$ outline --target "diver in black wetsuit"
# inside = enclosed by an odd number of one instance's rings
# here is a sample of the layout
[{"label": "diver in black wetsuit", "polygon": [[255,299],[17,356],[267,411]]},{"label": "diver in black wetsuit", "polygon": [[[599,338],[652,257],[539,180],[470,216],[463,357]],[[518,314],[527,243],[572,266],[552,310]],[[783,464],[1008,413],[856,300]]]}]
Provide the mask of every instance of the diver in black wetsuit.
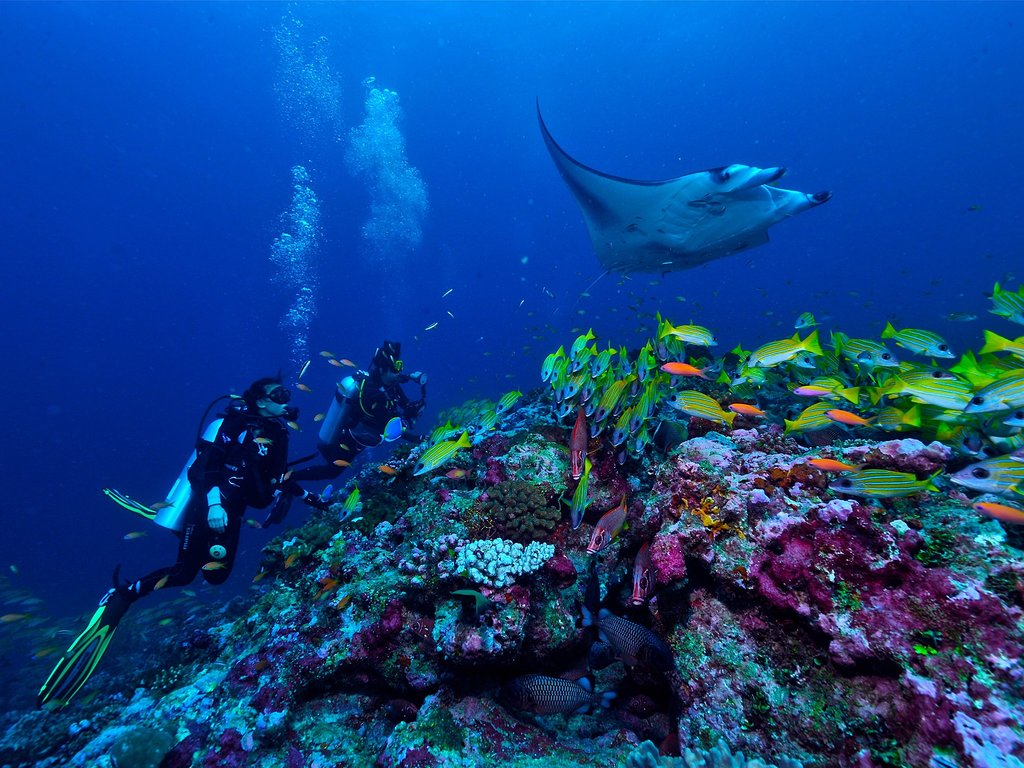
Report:
[{"label": "diver in black wetsuit", "polygon": [[[402,438],[416,443],[422,438],[408,431],[425,405],[427,376],[421,372],[403,373],[404,364],[400,357],[401,346],[399,342],[385,341],[375,351],[369,371],[357,371],[338,382],[332,403],[324,418],[318,437],[318,451],[326,463],[294,470],[289,477],[294,481],[322,481],[336,478],[363,449]],[[281,522],[288,510],[292,499],[286,486],[280,493],[267,522]],[[413,402],[403,390],[402,385],[411,381],[419,385],[421,397]]]},{"label": "diver in black wetsuit", "polygon": [[200,572],[208,583],[221,584],[228,578],[235,558],[243,516],[247,507],[265,508],[273,502],[276,489],[285,488],[290,498],[301,496],[310,506],[326,507],[316,495],[303,492],[292,480],[283,481],[287,467],[288,429],[283,420],[296,417],[294,409],[286,407],[291,395],[276,378],[264,378],[253,383],[240,399],[233,401],[197,443],[196,453],[187,468],[187,484],[175,520],[161,522],[158,513],[114,492],[107,492],[116,502],[180,533],[178,560],[131,583],[120,583],[115,568],[113,589],[104,595],[88,626],[59,661],[39,692],[38,704],[66,705],[91,675],[100,660],[119,621],[132,603],[159,588],[188,585]]}]

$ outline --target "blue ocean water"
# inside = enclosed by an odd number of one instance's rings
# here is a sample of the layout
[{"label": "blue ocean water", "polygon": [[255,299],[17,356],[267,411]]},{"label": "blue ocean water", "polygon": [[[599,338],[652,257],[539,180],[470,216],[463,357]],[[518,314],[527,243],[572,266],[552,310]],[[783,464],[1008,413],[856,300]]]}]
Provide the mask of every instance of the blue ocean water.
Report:
[{"label": "blue ocean water", "polygon": [[[646,339],[654,312],[712,327],[724,350],[790,335],[795,315],[808,309],[851,335],[878,335],[885,321],[941,331],[957,349],[980,346],[992,283],[1018,284],[1023,223],[1016,194],[1024,152],[1021,142],[1024,5],[999,3],[547,4],[6,4],[0,5],[0,115],[5,331],[0,339],[6,376],[0,565],[9,584],[38,596],[47,615],[79,615],[109,586],[113,565],[134,576],[174,560],[175,539],[157,529],[132,542],[122,536],[147,527],[100,495],[109,484],[149,502],[160,498],[179,471],[209,400],[280,369],[294,380],[299,337],[313,359],[294,456],[314,450],[313,414],[325,408],[336,371],[316,355],[324,348],[365,365],[382,338],[401,339],[406,365],[429,373],[429,406],[419,425],[427,431],[443,408],[536,385],[543,356],[588,328],[617,345]],[[772,229],[772,243],[691,271],[594,280],[601,273],[578,209],[544,149],[534,111],[538,98],[553,136],[578,160],[616,175],[654,180],[730,163],[790,167],[784,187],[835,192],[831,203]],[[219,600],[246,589],[269,531],[246,530],[236,575],[224,589],[200,589],[200,599]],[[281,234],[303,220],[311,229],[282,248]],[[295,200],[296,166],[303,167],[311,193]],[[950,323],[950,312],[975,312],[976,323]]]}]

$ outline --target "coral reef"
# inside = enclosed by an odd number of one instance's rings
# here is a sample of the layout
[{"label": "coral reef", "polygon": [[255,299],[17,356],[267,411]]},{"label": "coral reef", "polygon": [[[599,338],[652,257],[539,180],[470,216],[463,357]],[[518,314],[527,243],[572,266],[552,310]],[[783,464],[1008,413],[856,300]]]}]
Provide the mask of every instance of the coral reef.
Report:
[{"label": "coral reef", "polygon": [[[1024,764],[1024,554],[1008,540],[1000,521],[979,517],[956,491],[877,500],[839,498],[810,458],[827,458],[892,470],[931,473],[951,460],[944,445],[913,440],[849,440],[811,451],[769,423],[729,432],[691,428],[689,437],[622,453],[604,437],[589,442],[588,508],[579,528],[572,528],[565,499],[572,494],[567,451],[572,414],[559,421],[546,397],[529,392],[499,415],[493,405],[473,404],[450,413],[476,425],[473,447],[456,456],[456,473],[412,476],[410,453],[395,452],[392,477],[368,466],[355,477],[364,501],[363,520],[347,520],[336,508],[274,538],[265,549],[261,578],[246,597],[221,610],[188,610],[154,639],[142,609],[129,614],[110,654],[81,697],[61,712],[8,711],[0,725],[0,765],[60,766],[147,765],[143,741],[169,766],[633,766],[983,766]],[[592,678],[594,691],[617,693],[609,708],[579,714],[536,715],[502,707],[500,689],[524,674]],[[594,525],[626,495],[626,526],[599,554],[586,554]],[[672,664],[635,663],[668,655]]]}]

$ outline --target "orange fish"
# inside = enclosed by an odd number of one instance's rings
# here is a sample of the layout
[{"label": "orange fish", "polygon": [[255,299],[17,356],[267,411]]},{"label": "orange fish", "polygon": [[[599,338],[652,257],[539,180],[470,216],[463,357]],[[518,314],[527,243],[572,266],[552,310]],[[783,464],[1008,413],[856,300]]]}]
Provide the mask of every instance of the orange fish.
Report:
[{"label": "orange fish", "polygon": [[843,462],[838,460],[826,458],[814,458],[804,462],[818,469],[828,472],[842,472],[853,471],[859,469],[859,465],[855,465]]},{"label": "orange fish", "polygon": [[462,479],[466,477],[468,473],[465,469],[453,469],[444,474],[450,479]]},{"label": "orange fish", "polygon": [[224,569],[228,566],[224,562],[220,561],[210,561],[203,565],[202,568],[203,571],[214,571]]},{"label": "orange fish", "polygon": [[993,502],[979,502],[972,505],[976,512],[978,512],[1006,523],[1020,525],[1024,525],[1024,511],[1014,506]]},{"label": "orange fish", "polygon": [[344,468],[350,466],[351,464],[350,462],[342,459],[340,459],[333,461],[334,465]]},{"label": "orange fish", "polygon": [[337,359],[332,357],[332,358],[328,360],[328,362],[336,367],[342,367],[343,363]]},{"label": "orange fish", "polygon": [[135,532],[130,532],[124,535],[123,539],[127,541],[138,539],[146,536],[147,534],[141,531],[133,531]]},{"label": "orange fish", "polygon": [[334,354],[328,351],[322,351],[318,354],[323,357],[328,358],[334,358],[335,356]]},{"label": "orange fish", "polygon": [[397,475],[397,470],[389,465],[383,464],[378,467],[381,472],[387,475],[392,476]]},{"label": "orange fish", "polygon": [[728,406],[729,410],[741,415],[753,417],[763,417],[766,415],[764,411],[751,404],[743,403],[733,403]]},{"label": "orange fish", "polygon": [[325,413],[321,413],[314,414],[313,421],[317,423],[322,422],[325,417]]},{"label": "orange fish", "polygon": [[661,370],[672,375],[688,377],[697,377],[707,379],[706,370],[697,368],[690,364],[683,362],[667,362],[661,366]]},{"label": "orange fish", "polygon": [[337,579],[327,577],[320,579],[321,588],[314,597],[314,600],[320,600],[332,591],[338,586],[339,582]]},{"label": "orange fish", "polygon": [[833,409],[825,411],[824,415],[831,420],[849,426],[866,426],[870,424],[870,419],[866,419],[856,414],[849,411],[838,409]]},{"label": "orange fish", "polygon": [[587,550],[587,554],[594,554],[608,547],[625,526],[628,510],[626,497],[624,493],[618,506],[606,512],[600,519],[595,527]]},{"label": "orange fish", "polygon": [[298,390],[309,393],[313,390],[307,385],[303,383],[299,383],[295,385]]},{"label": "orange fish", "polygon": [[160,589],[164,587],[168,583],[170,574],[166,574],[155,584],[153,590],[155,591]]},{"label": "orange fish", "polygon": [[335,609],[342,610],[349,604],[353,595],[349,594],[340,598],[334,605]]},{"label": "orange fish", "polygon": [[357,367],[357,365],[352,361],[348,359],[344,358],[340,359],[340,364],[350,367]]},{"label": "orange fish", "polygon": [[293,566],[299,557],[299,553],[296,552],[289,555],[286,559],[284,565],[285,568],[289,568]]}]

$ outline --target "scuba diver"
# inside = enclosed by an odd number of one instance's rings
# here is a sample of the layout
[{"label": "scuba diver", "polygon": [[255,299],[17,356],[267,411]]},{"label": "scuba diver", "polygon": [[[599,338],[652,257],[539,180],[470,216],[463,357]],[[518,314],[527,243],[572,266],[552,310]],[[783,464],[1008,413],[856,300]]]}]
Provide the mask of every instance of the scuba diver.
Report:
[{"label": "scuba diver", "polygon": [[307,504],[320,508],[328,507],[314,494],[305,492],[290,479],[284,479],[287,468],[288,430],[285,421],[297,417],[297,410],[287,405],[291,395],[278,378],[259,378],[239,397],[235,397],[221,414],[203,431],[202,424],[219,398],[212,403],[201,421],[195,449],[164,503],[147,507],[110,488],[103,491],[117,503],[179,534],[178,561],[130,583],[119,580],[120,565],[114,571],[114,587],[104,595],[85,629],[70,646],[40,689],[37,704],[65,707],[92,674],[101,659],[122,616],[135,601],[160,588],[187,585],[200,573],[210,584],[221,584],[228,578],[235,558],[243,515],[247,507],[264,509],[274,501],[275,491],[285,487],[290,499],[300,495]]},{"label": "scuba diver", "polygon": [[[400,359],[401,342],[384,341],[375,351],[368,371],[360,370],[338,381],[332,402],[322,422],[318,437],[318,451],[326,463],[294,470],[289,477],[294,481],[322,481],[337,478],[363,449],[402,438],[417,443],[422,437],[409,431],[426,402],[426,374],[416,371],[409,374],[403,373],[404,362]],[[294,487],[284,486],[278,494],[268,522],[280,522],[285,516],[293,498],[289,491],[295,492]],[[407,382],[417,383],[420,389],[419,399],[412,401],[401,388]],[[301,463],[316,455],[296,461]]]}]

